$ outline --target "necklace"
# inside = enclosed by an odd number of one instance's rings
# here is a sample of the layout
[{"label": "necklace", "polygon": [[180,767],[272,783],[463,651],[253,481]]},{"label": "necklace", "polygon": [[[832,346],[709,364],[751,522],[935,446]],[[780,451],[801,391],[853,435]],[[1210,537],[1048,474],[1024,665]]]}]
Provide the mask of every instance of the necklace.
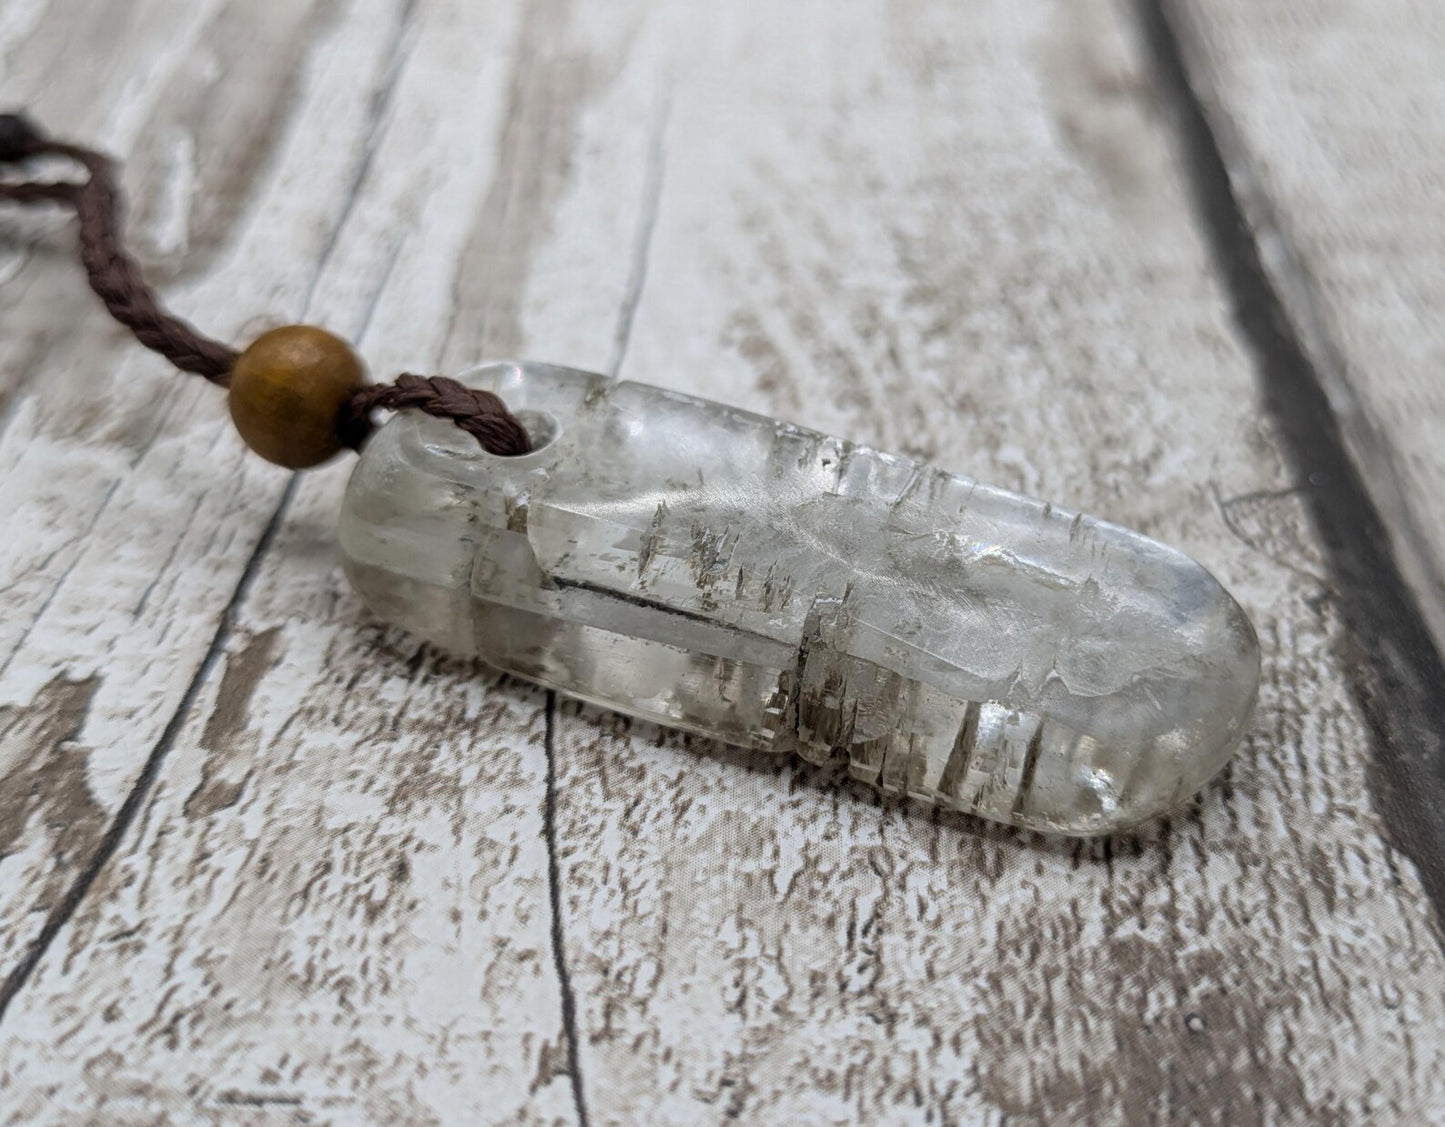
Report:
[{"label": "necklace", "polygon": [[0,165],[59,156],[82,166],[84,181],[0,182],[0,198],[74,208],[88,280],[114,317],[177,367],[226,388],[235,428],[254,453],[294,471],[322,464],[349,447],[360,454],[342,505],[339,540],[348,579],[374,615],[448,649],[609,709],[754,750],[835,764],[883,790],[1028,828],[1077,836],[1114,832],[1168,811],[1195,794],[1229,759],[1251,715],[1259,678],[1258,642],[1243,610],[1202,566],[1176,550],[1118,526],[811,430],[664,389],[536,363],[489,363],[453,378],[404,375],[389,384],[366,384],[363,365],[346,342],[312,325],[272,329],[239,353],[164,311],[118,238],[119,201],[110,160],[93,150],[49,139],[21,115],[0,115]]}]

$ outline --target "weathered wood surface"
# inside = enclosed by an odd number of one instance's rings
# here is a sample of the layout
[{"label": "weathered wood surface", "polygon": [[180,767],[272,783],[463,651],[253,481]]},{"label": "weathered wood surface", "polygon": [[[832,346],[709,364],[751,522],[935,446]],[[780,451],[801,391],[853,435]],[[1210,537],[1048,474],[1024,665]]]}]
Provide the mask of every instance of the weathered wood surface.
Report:
[{"label": "weathered wood surface", "polygon": [[0,966],[14,990],[0,1024],[0,1104],[13,1122],[798,1122],[1428,1122],[1445,1118],[1445,956],[1415,865],[1390,845],[1369,784],[1378,753],[1353,701],[1330,579],[1195,222],[1128,8],[1088,3],[569,4],[564,0],[137,3],[54,1],[3,8],[4,98],[126,155],[137,241],[179,310],[238,340],[267,322],[307,317],[355,338],[377,371],[451,367],[510,352],[606,370],[763,409],[1104,514],[1184,546],[1218,573],[1252,612],[1267,655],[1255,729],[1229,776],[1182,816],[1107,844],[1072,846],[888,801],[837,779],[756,760],[562,703],[379,629],[346,591],[331,541],[345,466],[289,482],[243,455],[210,388],[186,384],[109,328],[80,283],[60,220],[3,216],[0,648]]},{"label": "weathered wood surface", "polygon": [[1438,313],[1445,304],[1445,194],[1445,7],[1420,0],[1172,0],[1196,83],[1217,108],[1216,120],[1233,174],[1268,248],[1266,263],[1329,393],[1352,453],[1364,470],[1375,501],[1390,517],[1393,548],[1440,645],[1445,645],[1445,326]]}]

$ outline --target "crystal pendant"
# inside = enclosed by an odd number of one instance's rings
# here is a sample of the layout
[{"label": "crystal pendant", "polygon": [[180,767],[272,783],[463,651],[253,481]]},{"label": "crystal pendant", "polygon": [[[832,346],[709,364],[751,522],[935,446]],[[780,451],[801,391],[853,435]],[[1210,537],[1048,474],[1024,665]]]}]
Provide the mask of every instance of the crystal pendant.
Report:
[{"label": "crystal pendant", "polygon": [[630,715],[765,752],[797,754],[814,763],[843,760],[852,775],[886,790],[1036,830],[1078,835],[1108,833],[1162,813],[1190,797],[1226,763],[1250,716],[1259,676],[1258,642],[1242,609],[1204,568],[1179,552],[1128,530],[886,453],[687,395],[541,364],[497,363],[460,377],[499,394],[527,425],[538,448],[521,458],[492,457],[450,422],[402,411],[371,437],[350,480],[341,521],[341,543],[351,583],[378,617],[503,670]]}]

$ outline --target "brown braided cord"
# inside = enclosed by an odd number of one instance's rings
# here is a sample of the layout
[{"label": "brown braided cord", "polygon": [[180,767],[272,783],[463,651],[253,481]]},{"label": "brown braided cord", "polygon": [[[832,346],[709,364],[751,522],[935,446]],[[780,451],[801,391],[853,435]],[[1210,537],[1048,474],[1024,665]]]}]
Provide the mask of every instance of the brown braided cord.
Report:
[{"label": "brown braided cord", "polygon": [[505,456],[522,455],[532,450],[528,432],[495,394],[484,390],[468,387],[453,379],[402,374],[391,385],[373,385],[357,390],[349,404],[354,420],[343,424],[343,438],[354,448],[358,448],[369,428],[366,421],[372,410],[418,409],[434,416],[449,419],[476,439],[488,453]]},{"label": "brown braided cord", "polygon": [[[19,163],[37,156],[57,156],[78,162],[88,173],[85,182],[0,182],[0,198],[23,204],[50,203],[73,207],[79,221],[80,256],[91,286],[114,318],[132,331],[141,344],[165,357],[178,368],[225,387],[239,354],[227,345],[203,335],[186,322],[166,312],[142,277],[139,265],[124,248],[120,232],[121,195],[116,185],[112,162],[100,152],[50,139],[22,113],[0,114],[0,165]],[[370,413],[375,410],[415,409],[452,421],[475,437],[490,454],[517,455],[532,449],[528,433],[497,396],[446,378],[403,375],[392,385],[370,385],[357,390],[338,420],[338,433],[347,446],[358,449],[371,429]]]},{"label": "brown braided cord", "polygon": [[238,354],[233,349],[198,332],[186,322],[165,312],[143,279],[138,264],[125,250],[119,235],[120,200],[110,159],[91,150],[51,140],[20,114],[0,114],[0,162],[11,163],[37,156],[50,155],[72,159],[84,167],[89,175],[84,183],[0,183],[0,196],[23,203],[46,201],[68,204],[75,209],[79,222],[80,255],[91,285],[113,317],[129,329],[143,345],[169,359],[175,366],[224,386]]}]

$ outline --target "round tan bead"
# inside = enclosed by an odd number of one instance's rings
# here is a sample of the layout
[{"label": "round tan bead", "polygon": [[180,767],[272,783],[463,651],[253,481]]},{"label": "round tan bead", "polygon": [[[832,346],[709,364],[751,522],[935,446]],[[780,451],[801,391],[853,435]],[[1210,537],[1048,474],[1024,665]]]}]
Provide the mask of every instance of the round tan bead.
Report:
[{"label": "round tan bead", "polygon": [[347,342],[317,327],[292,324],[269,331],[255,340],[239,357],[230,375],[229,404],[234,424],[247,445],[264,459],[291,469],[309,468],[327,460],[344,448],[336,427],[342,407],[364,380],[364,367]]}]

